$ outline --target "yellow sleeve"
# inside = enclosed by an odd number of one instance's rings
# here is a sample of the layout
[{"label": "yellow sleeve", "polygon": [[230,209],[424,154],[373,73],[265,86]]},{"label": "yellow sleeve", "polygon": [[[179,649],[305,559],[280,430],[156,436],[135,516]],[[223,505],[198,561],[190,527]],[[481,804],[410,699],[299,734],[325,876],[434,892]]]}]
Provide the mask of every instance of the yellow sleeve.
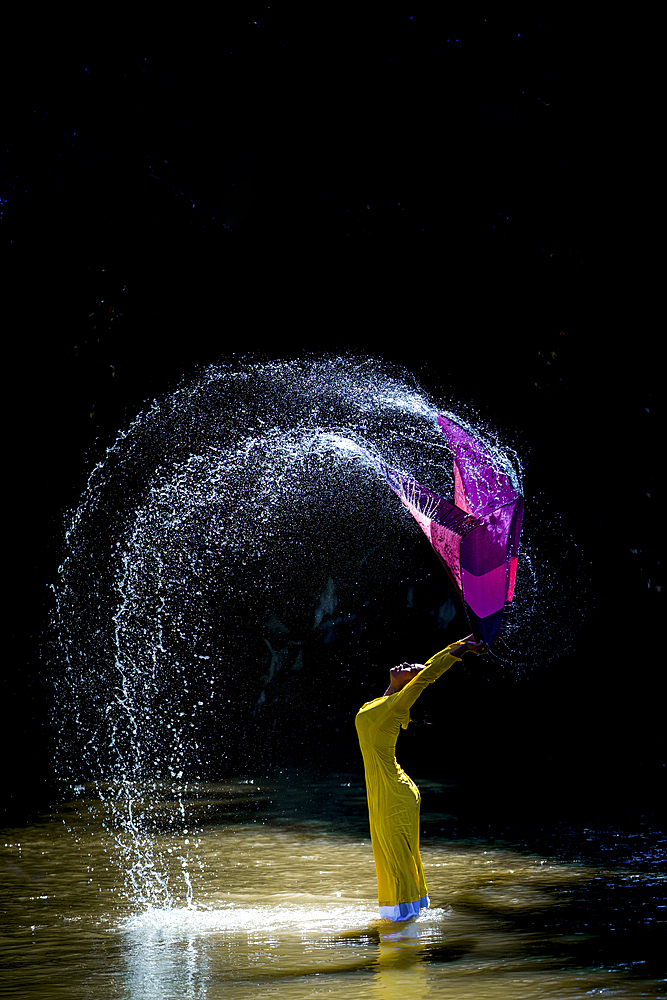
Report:
[{"label": "yellow sleeve", "polygon": [[404,715],[414,703],[428,684],[432,683],[457,662],[461,660],[462,656],[457,656],[450,652],[452,647],[459,648],[461,642],[455,642],[436,654],[427,661],[423,669],[397,693],[387,699],[391,703],[390,710],[399,715]]}]

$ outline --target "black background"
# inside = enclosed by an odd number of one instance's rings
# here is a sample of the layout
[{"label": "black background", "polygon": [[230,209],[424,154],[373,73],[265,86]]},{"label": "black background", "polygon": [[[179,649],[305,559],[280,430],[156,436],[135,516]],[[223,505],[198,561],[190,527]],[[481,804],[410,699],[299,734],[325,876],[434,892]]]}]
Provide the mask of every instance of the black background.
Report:
[{"label": "black background", "polygon": [[[59,555],[63,511],[75,505],[92,465],[145,403],[175,387],[183,376],[217,361],[356,353],[389,360],[414,372],[426,391],[470,403],[527,455],[526,492],[557,506],[565,529],[590,554],[594,601],[575,650],[515,684],[483,685],[466,669],[449,686],[464,710],[447,719],[447,776],[459,782],[467,809],[626,816],[631,823],[661,807],[664,772],[661,672],[662,578],[656,539],[661,508],[654,466],[658,456],[660,345],[649,300],[654,271],[646,244],[650,151],[625,70],[619,71],[618,41],[594,21],[478,16],[458,20],[421,13],[297,15],[270,7],[212,22],[81,25],[20,26],[4,69],[3,254],[5,258],[6,534],[9,642],[3,681],[3,806],[8,819],[23,819],[50,799],[50,741],[40,645]],[[353,729],[333,748],[347,766],[360,767]],[[404,763],[409,773],[419,751],[405,734]]]}]

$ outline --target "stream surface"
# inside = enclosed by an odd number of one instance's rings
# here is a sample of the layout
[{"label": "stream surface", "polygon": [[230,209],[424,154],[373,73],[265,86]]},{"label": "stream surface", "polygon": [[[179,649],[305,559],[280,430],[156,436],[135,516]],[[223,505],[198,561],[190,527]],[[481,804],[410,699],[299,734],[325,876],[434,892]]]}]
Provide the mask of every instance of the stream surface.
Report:
[{"label": "stream surface", "polygon": [[[0,996],[37,1000],[49,998],[160,998],[369,997],[398,998],[500,998],[667,997],[665,954],[665,839],[649,824],[641,822],[633,832],[602,828],[544,830],[540,844],[493,840],[482,836],[452,837],[446,786],[417,777],[423,795],[422,854],[432,907],[411,924],[387,925],[378,921],[375,874],[368,829],[363,778],[345,773],[318,780],[304,771],[191,785],[143,801],[128,799],[135,816],[132,826],[118,820],[109,788],[73,786],[71,798],[29,824],[0,833]],[[127,806],[127,790],[116,800]]]}]

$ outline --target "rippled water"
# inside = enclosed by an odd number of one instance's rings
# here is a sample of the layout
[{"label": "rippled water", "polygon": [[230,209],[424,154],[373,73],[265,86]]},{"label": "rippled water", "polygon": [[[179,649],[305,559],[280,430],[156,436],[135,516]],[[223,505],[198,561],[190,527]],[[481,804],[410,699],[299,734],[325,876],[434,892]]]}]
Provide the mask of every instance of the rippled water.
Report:
[{"label": "rippled water", "polygon": [[[430,833],[443,825],[441,814],[424,812],[422,853],[432,905],[414,924],[386,925],[378,922],[375,875],[367,826],[363,781],[357,775],[338,775],[324,781],[297,774],[266,781],[258,779],[194,785],[154,806],[154,828],[144,833],[168,883],[170,902],[162,906],[141,905],[103,814],[110,806],[80,787],[74,798],[25,828],[3,831],[0,843],[0,886],[2,905],[0,952],[2,995],[19,998],[119,998],[318,997],[505,998],[657,997],[667,995],[660,942],[665,926],[664,842],[655,833],[636,840],[631,851],[608,851],[614,831],[581,831],[570,839],[570,860],[526,846],[473,838],[457,840]],[[423,780],[421,791],[438,792]]]}]

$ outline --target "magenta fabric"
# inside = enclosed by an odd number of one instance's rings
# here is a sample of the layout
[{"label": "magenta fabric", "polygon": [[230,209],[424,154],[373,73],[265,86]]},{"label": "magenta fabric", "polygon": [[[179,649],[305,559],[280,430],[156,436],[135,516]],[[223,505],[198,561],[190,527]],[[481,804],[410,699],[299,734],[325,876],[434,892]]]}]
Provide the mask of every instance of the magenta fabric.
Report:
[{"label": "magenta fabric", "polygon": [[454,472],[454,501],[446,500],[409,478],[387,466],[382,467],[388,482],[417,521],[446,570],[464,607],[472,632],[477,640],[491,645],[497,638],[505,622],[514,594],[523,510],[523,498],[490,449],[471,433],[451,418],[438,415],[438,422],[452,451]]}]

